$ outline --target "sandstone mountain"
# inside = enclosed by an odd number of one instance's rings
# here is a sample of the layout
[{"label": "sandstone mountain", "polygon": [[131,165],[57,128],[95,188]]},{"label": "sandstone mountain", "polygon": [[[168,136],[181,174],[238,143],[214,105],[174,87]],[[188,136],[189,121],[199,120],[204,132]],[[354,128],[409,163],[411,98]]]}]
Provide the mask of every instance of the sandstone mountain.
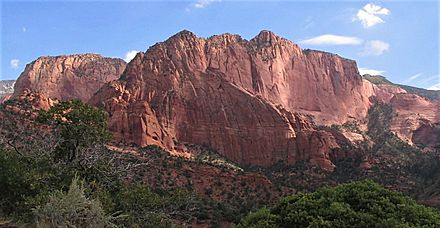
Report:
[{"label": "sandstone mountain", "polygon": [[108,111],[110,115],[110,127],[115,139],[143,146],[152,144],[161,146],[173,152],[188,152],[184,144],[197,144],[210,146],[229,159],[240,164],[269,166],[281,161],[290,164],[303,160],[330,170],[334,168],[332,159],[348,154],[341,146],[341,140],[360,141],[368,139],[356,132],[344,131],[342,136],[322,126],[338,125],[354,121],[358,122],[363,130],[367,130],[367,113],[375,100],[390,104],[395,111],[390,130],[406,142],[423,147],[437,147],[440,143],[436,133],[439,129],[439,100],[424,96],[419,90],[412,90],[390,83],[377,83],[377,78],[359,75],[356,62],[330,53],[302,49],[297,45],[268,31],[263,31],[249,41],[237,35],[227,34],[201,38],[188,31],[182,31],[164,42],[158,43],[143,53],[139,53],[126,67],[124,61],[90,54],[49,57],[42,57],[28,65],[17,81],[13,98],[22,99],[31,97],[36,108],[46,108],[56,99],[66,100],[75,98],[87,101]]},{"label": "sandstone mountain", "polygon": [[37,93],[48,98],[61,100],[78,99],[84,101],[88,101],[91,96],[105,83],[117,79],[125,68],[126,63],[123,60],[115,58],[108,58],[95,54],[81,54],[77,55],[67,55],[51,57],[41,57],[27,65],[25,69],[16,81],[13,97],[21,96],[26,90]]},{"label": "sandstone mountain", "polygon": [[420,116],[411,127],[397,126],[410,117],[396,118],[395,132],[409,131],[411,133],[399,135],[412,142],[412,133],[422,125],[417,123],[426,119],[430,123],[438,122],[435,103],[415,95],[408,100],[415,102],[414,107],[397,105],[408,101],[407,92],[399,87],[390,87],[374,85],[360,76],[355,62],[330,53],[302,49],[295,44],[268,31],[263,31],[248,42],[237,35],[225,34],[202,39],[188,31],[182,31],[164,42],[156,44],[144,53],[139,53],[129,64],[119,80],[110,83],[102,88],[91,100],[93,104],[101,106],[111,113],[110,127],[117,139],[135,143],[142,146],[150,144],[160,145],[170,150],[180,150],[182,143],[206,144],[212,147],[231,160],[242,164],[271,165],[281,161],[291,164],[299,160],[306,160],[329,169],[333,167],[330,157],[339,154],[341,149],[332,133],[315,127],[315,123],[319,125],[341,124],[352,120],[365,121],[368,110],[372,104],[372,97],[392,104],[404,113],[422,107]]},{"label": "sandstone mountain", "polygon": [[364,118],[371,103],[369,98],[374,93],[372,84],[363,80],[359,74],[355,62],[333,54],[315,51],[304,51],[295,44],[268,31],[263,31],[249,42],[236,35],[226,34],[203,39],[187,31],[182,31],[164,42],[156,44],[146,52],[138,54],[129,64],[119,80],[106,85],[91,99],[92,103],[103,107],[111,114],[110,127],[116,139],[132,142],[142,146],[149,144],[156,144],[171,150],[180,150],[179,144],[184,143],[204,144],[209,145],[228,158],[241,164],[264,165],[271,165],[281,161],[291,164],[299,160],[306,160],[328,169],[334,168],[329,156],[341,149],[330,132],[316,128],[314,123],[343,123],[351,119]]}]

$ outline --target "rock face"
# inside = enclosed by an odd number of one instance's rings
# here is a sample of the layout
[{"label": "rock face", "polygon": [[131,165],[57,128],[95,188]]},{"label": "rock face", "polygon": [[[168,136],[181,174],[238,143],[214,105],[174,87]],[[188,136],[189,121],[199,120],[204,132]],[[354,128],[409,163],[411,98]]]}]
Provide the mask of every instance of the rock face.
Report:
[{"label": "rock face", "polygon": [[436,123],[424,122],[426,123],[421,123],[419,128],[416,129],[413,133],[412,138],[412,142],[416,145],[423,147],[435,148],[439,149],[440,147],[440,123]]},{"label": "rock face", "polygon": [[[340,149],[331,133],[324,130],[318,130],[313,123],[342,123],[353,118],[364,118],[371,103],[369,98],[374,92],[372,84],[362,79],[354,61],[345,59],[333,54],[315,51],[304,51],[295,44],[268,31],[263,31],[249,42],[236,35],[226,34],[203,39],[187,31],[182,31],[164,42],[156,44],[144,53],[140,53],[132,60],[119,80],[106,85],[91,99],[91,103],[105,108],[110,114],[110,126],[116,138],[141,145],[154,144],[176,150],[179,143],[207,144],[228,158],[241,164],[268,165],[281,161],[291,164],[299,160],[306,160],[331,170],[334,166],[329,159],[331,153]],[[314,117],[296,113],[313,114]]]},{"label": "rock face", "polygon": [[440,144],[439,125],[440,127],[440,96],[439,98],[440,91],[433,91],[402,85],[394,84],[386,79],[385,77],[378,75],[373,76],[369,75],[364,75],[365,78],[374,83],[373,87],[374,95],[379,101],[387,103],[391,105],[395,113],[391,123],[391,130],[401,139],[412,145],[416,145],[422,148],[428,147],[431,148],[438,148]]},{"label": "rock face", "polygon": [[38,110],[47,110],[59,101],[48,98],[43,95],[33,92],[29,90],[25,90],[20,96],[15,97],[11,103],[6,103],[2,105],[3,109],[15,114],[31,117],[31,119],[36,119],[38,115]]},{"label": "rock face", "polygon": [[199,70],[209,67],[217,69],[223,73],[228,81],[250,92],[261,96],[272,103],[281,105],[291,111],[313,114],[317,123],[343,123],[352,118],[364,117],[370,104],[368,99],[372,91],[365,91],[370,83],[365,83],[359,74],[355,62],[329,53],[308,50],[304,51],[297,45],[268,31],[263,31],[250,41],[243,40],[238,36],[229,34],[211,37],[204,42],[204,51],[201,55],[201,60],[205,59],[204,63]]},{"label": "rock face", "polygon": [[106,58],[96,54],[80,54],[78,55],[70,55],[50,57],[41,57],[27,65],[15,84],[14,93],[12,97],[15,98],[22,95],[25,90],[30,90],[48,98],[61,100],[78,99],[87,102],[90,98],[103,84],[118,78],[125,68],[126,63],[123,60],[114,58]]},{"label": "rock face", "polygon": [[423,147],[427,146],[436,147],[436,145],[440,145],[439,127],[440,121],[440,100],[429,100],[414,94],[406,93],[401,93],[395,95],[390,101],[390,103],[396,113],[396,114],[391,123],[391,130],[397,134],[397,136],[410,144],[415,144]]},{"label": "rock face", "polygon": [[268,166],[280,161],[291,164],[301,160],[308,161],[330,171],[335,168],[332,159],[348,155],[338,143],[348,139],[354,142],[366,140],[362,135],[349,132],[337,135],[333,130],[314,125],[340,124],[353,120],[364,120],[375,96],[377,100],[391,104],[396,113],[390,129],[407,142],[418,145],[435,147],[439,145],[438,137],[426,137],[438,132],[440,101],[425,99],[391,83],[374,84],[360,77],[355,62],[330,53],[302,49],[295,44],[268,31],[263,31],[251,40],[246,40],[237,35],[225,34],[202,39],[187,31],[182,31],[164,42],[156,44],[144,53],[139,53],[125,68],[125,62],[92,54],[51,57],[41,57],[27,66],[15,85],[14,98],[30,99],[36,108],[48,108],[54,99],[63,100],[76,98],[104,108],[110,113],[109,125],[115,139],[143,146],[152,144],[161,146],[173,152],[187,152],[185,143],[208,145],[231,160],[241,164]]}]

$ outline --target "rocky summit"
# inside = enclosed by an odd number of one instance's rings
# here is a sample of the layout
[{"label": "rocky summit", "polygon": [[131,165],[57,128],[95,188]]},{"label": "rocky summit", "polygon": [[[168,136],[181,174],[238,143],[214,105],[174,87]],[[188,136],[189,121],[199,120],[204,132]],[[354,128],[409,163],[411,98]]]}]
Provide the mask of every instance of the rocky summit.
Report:
[{"label": "rocky summit", "polygon": [[49,56],[41,57],[27,65],[25,69],[16,81],[14,89],[13,97],[18,97],[30,91],[52,99],[64,100],[77,99],[87,102],[94,93],[105,83],[117,79],[125,68],[126,63],[123,60],[115,58],[108,58],[95,54],[79,54],[77,55]]},{"label": "rocky summit", "polygon": [[302,160],[329,170],[335,170],[334,159],[343,157],[351,153],[345,146],[346,142],[357,144],[371,140],[364,135],[345,129],[341,136],[327,126],[356,123],[361,130],[368,131],[368,111],[375,102],[382,102],[390,105],[394,111],[390,124],[390,130],[406,143],[424,148],[436,148],[440,143],[438,137],[429,135],[439,131],[440,114],[440,101],[419,89],[415,90],[391,83],[382,76],[360,75],[355,61],[330,53],[312,50],[304,50],[294,43],[269,31],[262,31],[250,40],[243,39],[239,35],[225,34],[202,38],[188,31],[181,31],[167,40],[154,45],[145,52],[140,52],[128,65],[122,59],[108,58],[95,54],[85,54],[48,57],[41,57],[27,65],[15,84],[13,98],[21,100],[32,95],[34,107],[46,109],[56,100],[80,99],[106,110],[109,114],[109,127],[116,141],[136,144],[140,146],[157,145],[177,154],[188,154],[187,144],[207,145],[232,161],[242,165],[270,166],[280,162],[292,164]]},{"label": "rocky summit", "polygon": [[[400,136],[412,142],[412,133],[427,123],[438,123],[437,101],[431,101],[397,87],[376,85],[365,79],[359,74],[355,61],[343,58],[334,54],[311,50],[303,50],[296,44],[269,31],[263,31],[249,41],[237,35],[227,34],[201,38],[188,31],[181,31],[164,42],[156,44],[143,53],[139,53],[127,66],[120,78],[103,86],[91,99],[92,104],[102,107],[110,113],[110,128],[117,140],[135,143],[141,146],[155,144],[172,151],[184,151],[186,143],[208,145],[229,159],[240,164],[269,166],[281,161],[291,165],[301,159],[331,170],[335,167],[330,158],[341,154],[341,148],[332,132],[318,126],[357,121],[366,125],[368,110],[376,99],[391,104],[403,115],[393,119],[393,130]],[[413,111],[412,106],[423,107],[416,117],[402,114]],[[415,123],[408,126],[403,123],[411,119]]]}]

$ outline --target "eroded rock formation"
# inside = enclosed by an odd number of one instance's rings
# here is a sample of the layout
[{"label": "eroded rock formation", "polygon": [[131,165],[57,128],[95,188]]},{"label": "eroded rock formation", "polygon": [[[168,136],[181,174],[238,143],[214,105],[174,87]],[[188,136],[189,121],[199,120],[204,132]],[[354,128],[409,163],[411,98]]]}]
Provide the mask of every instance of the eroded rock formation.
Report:
[{"label": "eroded rock formation", "polygon": [[[329,169],[334,167],[328,155],[339,148],[332,134],[314,127],[313,121],[320,123],[342,123],[353,118],[364,118],[371,103],[369,98],[374,92],[371,83],[364,81],[358,73],[355,62],[329,53],[301,50],[297,45],[270,32],[264,31],[248,42],[237,35],[226,34],[205,39],[197,37],[189,31],[182,31],[164,42],[156,44],[144,53],[139,53],[127,67],[120,79],[105,86],[91,99],[92,103],[103,107],[111,113],[110,127],[117,139],[121,139],[141,145],[154,144],[174,150],[178,143],[206,144],[214,148],[231,160],[244,164],[269,165],[282,161],[291,164],[299,160],[306,160]],[[314,114],[307,116],[295,113]]]},{"label": "eroded rock formation", "polygon": [[18,78],[15,84],[13,98],[21,96],[26,89],[37,93],[49,98],[61,100],[78,99],[87,102],[90,98],[103,84],[118,78],[125,68],[126,63],[122,59],[106,58],[96,54],[80,54],[78,55],[67,55],[51,57],[41,57],[27,65],[25,69]]},{"label": "eroded rock formation", "polygon": [[338,143],[342,137],[356,143],[366,139],[360,134],[348,131],[338,136],[327,128],[317,127],[317,125],[341,124],[353,120],[361,121],[366,127],[366,116],[374,98],[392,105],[396,114],[391,123],[391,130],[408,143],[437,145],[436,137],[423,141],[430,132],[437,132],[439,118],[438,111],[439,103],[420,97],[392,84],[374,85],[360,76],[355,62],[330,53],[302,49],[295,44],[268,31],[263,31],[251,40],[246,40],[237,35],[225,34],[202,39],[187,31],[182,31],[164,42],[156,44],[143,53],[139,53],[126,67],[122,60],[106,58],[93,54],[51,57],[42,57],[28,65],[16,84],[15,98],[37,94],[33,99],[42,103],[40,108],[44,108],[49,98],[64,100],[75,98],[87,101],[101,87],[99,91],[90,99],[90,103],[104,108],[110,115],[109,125],[115,139],[143,146],[153,144],[175,152],[182,151],[187,152],[184,144],[202,144],[210,146],[228,158],[241,164],[268,166],[280,161],[291,164],[302,159],[330,170],[334,169],[333,158],[346,154]]}]

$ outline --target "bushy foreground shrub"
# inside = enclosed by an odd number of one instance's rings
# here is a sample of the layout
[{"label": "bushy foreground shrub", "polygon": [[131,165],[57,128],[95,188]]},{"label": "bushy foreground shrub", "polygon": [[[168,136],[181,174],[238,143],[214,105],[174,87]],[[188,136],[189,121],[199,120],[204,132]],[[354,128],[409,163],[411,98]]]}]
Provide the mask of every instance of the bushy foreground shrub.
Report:
[{"label": "bushy foreground shrub", "polygon": [[388,190],[371,181],[362,181],[342,185],[335,187],[328,187],[322,188],[313,193],[299,194],[283,198],[276,206],[270,209],[264,208],[250,214],[242,219],[238,227],[440,227],[440,212],[434,209],[423,206],[418,204],[413,200],[400,193]]},{"label": "bushy foreground shrub", "polygon": [[36,218],[36,226],[41,228],[50,227],[112,227],[116,226],[111,223],[111,217],[104,212],[99,201],[86,197],[84,188],[81,183],[79,183],[78,178],[74,178],[67,192],[57,191],[51,194],[48,198],[48,202],[42,206],[38,206],[33,210]]}]

